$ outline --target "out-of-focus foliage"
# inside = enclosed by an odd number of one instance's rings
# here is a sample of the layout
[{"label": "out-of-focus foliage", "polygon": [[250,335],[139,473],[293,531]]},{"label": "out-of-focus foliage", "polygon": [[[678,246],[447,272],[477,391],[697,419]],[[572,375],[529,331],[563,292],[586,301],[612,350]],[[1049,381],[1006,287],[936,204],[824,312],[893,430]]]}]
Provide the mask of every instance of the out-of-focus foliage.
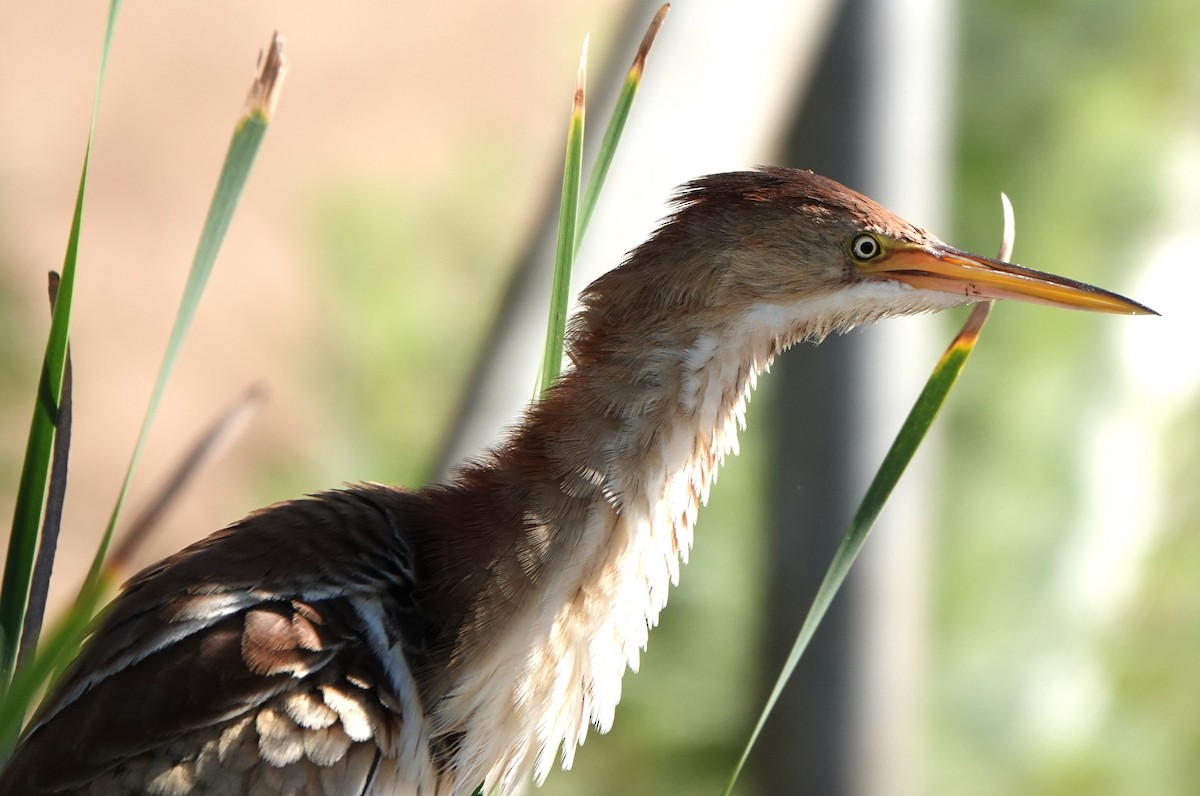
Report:
[{"label": "out-of-focus foliage", "polygon": [[302,370],[313,375],[312,387],[329,408],[328,423],[321,423],[319,449],[327,452],[325,479],[366,480],[415,486],[427,481],[473,362],[474,352],[493,317],[512,253],[522,240],[503,211],[506,182],[517,178],[494,145],[465,144],[461,171],[446,175],[439,193],[412,196],[398,175],[345,182],[328,188],[312,208],[312,254],[328,323],[310,363],[299,363]]},{"label": "out-of-focus foliage", "polygon": [[[1087,557],[1113,556],[1146,528],[1118,527],[1113,538],[1088,539],[1095,486],[1088,478],[1099,468],[1130,484],[1147,475],[1137,458],[1098,466],[1095,457],[1122,457],[1124,449],[1095,443],[1130,388],[1120,383],[1120,363],[1112,342],[1134,319],[1091,318],[1007,305],[992,322],[987,348],[993,367],[978,369],[961,387],[945,440],[954,486],[945,496],[932,671],[935,725],[931,759],[931,792],[1090,794],[1189,793],[1200,780],[1200,707],[1194,661],[1200,654],[1200,563],[1195,410],[1188,421],[1160,428],[1151,405],[1128,410],[1142,433],[1167,435],[1147,442],[1157,449],[1165,506],[1143,506],[1141,517],[1162,510],[1146,562],[1125,561],[1133,592],[1109,599],[1087,582],[1103,573]],[[962,3],[957,185],[958,243],[975,248],[991,234],[995,192],[1008,191],[1023,221],[1015,260],[1129,292],[1146,263],[1146,246],[1172,211],[1165,186],[1173,157],[1189,138],[1200,136],[1200,5],[1180,0],[1033,3],[991,1]]]}]

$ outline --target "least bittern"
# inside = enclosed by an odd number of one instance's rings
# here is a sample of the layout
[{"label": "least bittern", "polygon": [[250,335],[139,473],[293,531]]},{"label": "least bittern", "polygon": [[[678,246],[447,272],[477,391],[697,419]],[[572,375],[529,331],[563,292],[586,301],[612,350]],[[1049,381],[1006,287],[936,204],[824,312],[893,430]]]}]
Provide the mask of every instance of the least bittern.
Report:
[{"label": "least bittern", "polygon": [[0,780],[0,794],[220,793],[433,794],[510,793],[530,775],[543,780],[559,755],[568,766],[591,725],[609,730],[626,668],[635,665],[692,543],[693,524],[716,470],[733,445],[754,381],[780,350],[886,317],[938,310],[986,298],[1010,298],[1113,313],[1149,313],[1144,306],[1099,288],[958,251],[850,189],[806,171],[769,169],[709,176],[683,186],[669,219],[620,266],[590,284],[568,331],[570,368],[487,458],[465,464],[449,481],[414,490],[366,484],[267,507],[137,575],[104,613],[80,656],[33,719]]}]

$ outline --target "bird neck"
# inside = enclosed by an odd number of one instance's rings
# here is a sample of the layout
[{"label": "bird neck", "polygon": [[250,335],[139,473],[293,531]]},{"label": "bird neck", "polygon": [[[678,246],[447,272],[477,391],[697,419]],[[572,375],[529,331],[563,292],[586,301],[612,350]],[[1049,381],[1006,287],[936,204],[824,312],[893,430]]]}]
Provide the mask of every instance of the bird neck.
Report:
[{"label": "bird neck", "polygon": [[[485,738],[527,738],[486,776],[491,786],[533,768],[539,780],[547,774],[561,745],[565,767],[592,723],[605,732],[611,724],[625,668],[634,668],[690,548],[698,508],[707,498],[710,482],[726,454],[736,450],[736,437],[755,378],[776,351],[774,335],[731,339],[729,330],[700,331],[642,339],[640,347],[619,347],[601,339],[576,340],[575,353],[601,350],[561,378],[490,461],[466,468],[460,475],[459,526],[472,536],[459,539],[461,555],[475,560],[452,576],[458,589],[478,588],[459,628],[450,669],[459,673],[446,687],[434,715],[446,733],[481,727],[459,754],[489,760]],[[508,699],[497,699],[496,686],[502,683]],[[483,501],[470,509],[461,501]]]},{"label": "bird neck", "polygon": [[[467,780],[482,773],[490,788],[520,781],[532,769],[539,782],[548,772],[560,747],[565,768],[592,724],[605,732],[611,724],[625,668],[634,669],[691,545],[696,514],[725,455],[735,451],[747,401],[759,375],[779,351],[800,340],[817,339],[890,314],[936,308],[925,298],[892,283],[867,283],[781,302],[754,300],[733,308],[644,302],[619,289],[637,258],[592,284],[572,328],[569,355],[574,365],[533,408],[508,440],[485,461],[465,467],[451,486],[435,488],[429,507],[438,582],[431,587],[427,608],[439,601],[451,609],[434,624],[448,630],[455,647],[428,664],[423,689],[433,707],[434,733],[455,736],[455,766]],[[474,772],[469,761],[500,760],[487,772]]]}]

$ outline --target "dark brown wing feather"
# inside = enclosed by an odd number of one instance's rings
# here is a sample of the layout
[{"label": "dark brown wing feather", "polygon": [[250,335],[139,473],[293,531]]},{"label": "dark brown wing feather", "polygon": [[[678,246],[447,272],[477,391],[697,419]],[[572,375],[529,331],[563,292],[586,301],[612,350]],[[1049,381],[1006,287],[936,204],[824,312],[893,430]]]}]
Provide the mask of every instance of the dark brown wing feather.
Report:
[{"label": "dark brown wing feather", "polygon": [[372,637],[401,652],[411,647],[404,630],[413,626],[412,573],[396,509],[410,495],[382,487],[359,487],[271,507],[189,548],[136,577],[104,616],[80,657],[35,718],[0,778],[0,794],[103,793],[361,793],[400,730],[400,700],[418,698],[397,688],[396,668],[408,672],[407,660],[383,660]]}]

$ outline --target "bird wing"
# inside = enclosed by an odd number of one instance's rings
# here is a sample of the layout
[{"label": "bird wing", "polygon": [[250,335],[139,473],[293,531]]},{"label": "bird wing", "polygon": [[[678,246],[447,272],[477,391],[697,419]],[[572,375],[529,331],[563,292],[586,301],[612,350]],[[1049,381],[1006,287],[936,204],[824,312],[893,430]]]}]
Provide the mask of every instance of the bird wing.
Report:
[{"label": "bird wing", "polygon": [[365,793],[374,788],[373,781],[406,762],[422,770],[423,745],[417,742],[423,712],[406,657],[420,616],[409,600],[413,579],[403,535],[388,504],[398,493],[383,487],[359,487],[269,507],[138,575],[106,612],[77,661],[36,716],[0,778],[0,793]]}]

